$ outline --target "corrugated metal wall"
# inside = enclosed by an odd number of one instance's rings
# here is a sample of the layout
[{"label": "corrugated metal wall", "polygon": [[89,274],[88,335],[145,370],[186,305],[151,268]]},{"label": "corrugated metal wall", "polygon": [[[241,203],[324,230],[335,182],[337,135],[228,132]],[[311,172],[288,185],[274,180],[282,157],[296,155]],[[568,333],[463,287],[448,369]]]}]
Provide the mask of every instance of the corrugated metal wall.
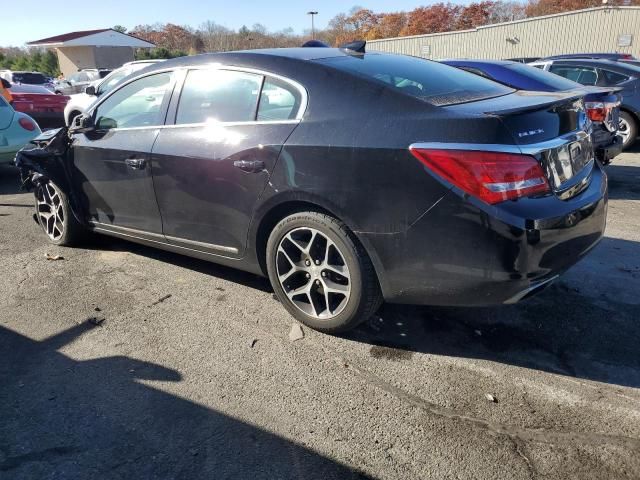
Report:
[{"label": "corrugated metal wall", "polygon": [[[588,52],[625,52],[640,56],[640,7],[600,7],[574,12],[486,26],[471,30],[438,34],[367,41],[368,50],[378,50],[436,59],[451,58],[475,58],[498,59],[521,57],[541,57],[558,54]],[[618,45],[619,35],[632,34],[631,46],[623,47]]]}]

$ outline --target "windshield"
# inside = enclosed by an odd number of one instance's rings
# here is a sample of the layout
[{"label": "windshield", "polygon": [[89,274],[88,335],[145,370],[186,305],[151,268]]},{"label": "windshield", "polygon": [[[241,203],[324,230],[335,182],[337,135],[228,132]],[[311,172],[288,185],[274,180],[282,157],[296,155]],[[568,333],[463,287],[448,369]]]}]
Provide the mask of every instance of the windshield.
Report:
[{"label": "windshield", "polygon": [[363,77],[367,79],[386,84],[403,93],[413,96],[437,106],[444,106],[486,99],[504,95],[511,93],[513,89],[468,72],[436,62],[430,61],[415,57],[392,55],[366,54],[362,56],[349,56],[325,58],[317,61],[331,67]]},{"label": "windshield", "polygon": [[570,90],[578,88],[582,88],[582,85],[555,74],[524,64],[512,64],[505,67],[508,69],[514,71],[552,88],[557,91]]},{"label": "windshield", "polygon": [[46,77],[39,73],[23,72],[25,73],[13,73],[13,81],[16,83],[20,83],[36,85],[46,84]]}]

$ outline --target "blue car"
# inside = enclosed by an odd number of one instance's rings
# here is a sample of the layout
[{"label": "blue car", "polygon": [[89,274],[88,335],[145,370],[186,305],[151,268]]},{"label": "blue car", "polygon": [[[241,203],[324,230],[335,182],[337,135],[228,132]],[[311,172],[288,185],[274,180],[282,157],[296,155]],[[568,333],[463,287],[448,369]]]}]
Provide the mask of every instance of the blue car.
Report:
[{"label": "blue car", "polygon": [[585,105],[589,118],[593,121],[592,138],[597,158],[604,164],[610,163],[613,158],[621,152],[624,144],[624,137],[618,133],[620,122],[620,106],[621,97],[617,92],[621,88],[611,87],[606,88],[594,87],[586,87],[579,83],[525,64],[511,61],[481,60],[444,60],[443,63],[480,75],[519,90],[553,92],[580,90],[585,91]]},{"label": "blue car", "polygon": [[530,65],[577,82],[583,85],[592,85],[600,87],[616,87],[621,89],[622,101],[620,108],[620,124],[618,133],[623,137],[623,150],[627,149],[637,140],[640,124],[640,67],[626,61],[616,61],[601,59],[566,59],[550,60],[546,59],[534,62]]},{"label": "blue car", "polygon": [[2,96],[0,96],[0,164],[8,164],[13,162],[16,152],[40,134],[41,130],[37,124],[32,118],[25,114],[20,112],[16,112]]}]

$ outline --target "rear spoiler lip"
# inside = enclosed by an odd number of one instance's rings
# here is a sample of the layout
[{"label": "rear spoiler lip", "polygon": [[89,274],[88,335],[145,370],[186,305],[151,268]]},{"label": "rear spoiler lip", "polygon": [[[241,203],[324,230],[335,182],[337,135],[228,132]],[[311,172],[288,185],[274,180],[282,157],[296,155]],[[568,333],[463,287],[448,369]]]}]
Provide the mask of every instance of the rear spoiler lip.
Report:
[{"label": "rear spoiler lip", "polygon": [[519,105],[512,108],[506,108],[493,110],[493,109],[486,110],[482,113],[499,116],[532,111],[541,110],[560,103],[578,100],[586,96],[586,92],[582,89],[578,89],[574,90],[557,92],[540,92],[518,91],[513,94],[523,97],[531,96],[532,97],[549,97],[548,100],[534,102],[529,105]]}]

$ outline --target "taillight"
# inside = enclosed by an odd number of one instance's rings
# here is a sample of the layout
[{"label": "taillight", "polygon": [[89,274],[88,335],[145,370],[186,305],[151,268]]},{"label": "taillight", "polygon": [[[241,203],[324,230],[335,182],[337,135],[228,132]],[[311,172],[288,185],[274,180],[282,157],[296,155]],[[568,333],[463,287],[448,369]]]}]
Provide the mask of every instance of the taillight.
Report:
[{"label": "taillight", "polygon": [[36,124],[32,121],[26,118],[22,117],[23,118],[20,118],[18,122],[21,127],[26,130],[30,131],[34,131],[36,128]]},{"label": "taillight", "polygon": [[532,195],[548,193],[550,189],[547,178],[539,162],[533,156],[496,152],[456,150],[421,149],[413,147],[409,150],[423,164],[432,171],[465,192],[478,198],[490,204]]},{"label": "taillight", "polygon": [[607,119],[609,108],[606,103],[600,102],[586,102],[585,107],[587,115],[591,121],[600,123],[605,121]]}]

